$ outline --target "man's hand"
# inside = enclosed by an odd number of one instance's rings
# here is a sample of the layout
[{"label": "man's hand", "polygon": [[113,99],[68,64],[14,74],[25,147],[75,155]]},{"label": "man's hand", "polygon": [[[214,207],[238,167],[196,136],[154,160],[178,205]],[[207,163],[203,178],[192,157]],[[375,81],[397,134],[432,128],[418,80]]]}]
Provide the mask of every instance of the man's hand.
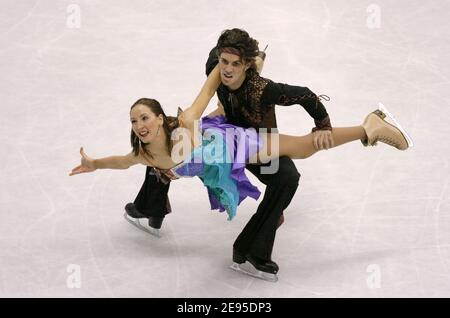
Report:
[{"label": "man's hand", "polygon": [[318,130],[314,132],[313,133],[313,143],[316,150],[321,150],[325,149],[327,150],[333,147],[334,147],[334,142],[331,131],[329,130]]}]

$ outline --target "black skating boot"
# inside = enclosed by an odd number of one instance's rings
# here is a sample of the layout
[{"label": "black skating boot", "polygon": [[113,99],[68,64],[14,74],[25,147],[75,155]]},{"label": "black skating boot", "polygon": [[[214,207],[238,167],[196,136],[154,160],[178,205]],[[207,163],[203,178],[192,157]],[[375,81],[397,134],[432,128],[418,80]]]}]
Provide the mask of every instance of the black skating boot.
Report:
[{"label": "black skating boot", "polygon": [[147,218],[145,215],[138,211],[134,204],[133,203],[129,203],[125,205],[125,210],[128,215],[129,216],[133,218]]},{"label": "black skating boot", "polygon": [[162,225],[164,218],[165,217],[148,217],[148,225],[153,228],[158,229],[160,229]]},{"label": "black skating boot", "polygon": [[247,254],[245,256],[233,249],[233,260],[234,264],[230,267],[234,270],[245,273],[245,274],[265,280],[275,282],[278,280],[277,275],[279,268],[277,264],[271,260],[265,260],[261,258]]},{"label": "black skating boot", "polygon": [[[124,216],[125,220],[131,224],[139,229],[155,236],[159,238],[160,236],[160,230],[164,217],[149,217],[143,214],[137,209],[133,203],[128,203],[125,207],[125,211]],[[140,223],[139,219],[143,218],[148,219],[148,226]]]},{"label": "black skating boot", "polygon": [[279,267],[274,261],[270,260],[265,260],[261,258],[247,254],[245,256],[240,253],[234,249],[233,250],[233,262],[240,264],[244,263],[248,261],[256,268],[263,271],[268,272],[275,274],[279,271]]}]

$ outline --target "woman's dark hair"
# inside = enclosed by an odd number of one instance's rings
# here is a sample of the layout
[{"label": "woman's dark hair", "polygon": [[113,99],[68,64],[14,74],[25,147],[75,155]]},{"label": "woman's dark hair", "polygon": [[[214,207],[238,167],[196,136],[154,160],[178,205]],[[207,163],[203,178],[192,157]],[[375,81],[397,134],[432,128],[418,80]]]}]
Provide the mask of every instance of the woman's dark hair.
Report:
[{"label": "woman's dark hair", "polygon": [[255,57],[258,55],[259,50],[257,41],[249,36],[249,35],[246,31],[236,28],[223,31],[218,40],[217,45],[217,50],[218,54],[222,53],[222,49],[229,47],[237,49],[240,53],[241,58],[245,63],[254,62]]},{"label": "woman's dark hair", "polygon": [[[143,105],[148,107],[155,116],[163,115],[163,125],[162,127],[167,137],[167,147],[169,154],[172,152],[173,142],[171,138],[171,134],[173,130],[179,127],[179,122],[177,117],[167,116],[164,112],[160,104],[157,100],[146,98],[141,98],[134,103],[131,107],[130,112],[135,106],[139,105]],[[152,158],[152,155],[148,151],[145,146],[146,144],[141,142],[138,136],[134,132],[131,128],[131,134],[130,139],[133,150],[134,155],[137,157],[141,148],[145,154]]]}]

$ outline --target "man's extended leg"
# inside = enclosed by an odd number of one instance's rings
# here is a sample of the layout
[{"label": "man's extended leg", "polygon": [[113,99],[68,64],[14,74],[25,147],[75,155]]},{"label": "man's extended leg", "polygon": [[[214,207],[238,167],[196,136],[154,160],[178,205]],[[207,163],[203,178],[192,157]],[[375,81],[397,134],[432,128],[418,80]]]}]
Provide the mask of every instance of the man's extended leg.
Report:
[{"label": "man's extended leg", "polygon": [[[260,181],[267,185],[263,200],[260,204],[257,210],[238,237],[233,245],[234,249],[234,254],[246,258],[251,257],[260,262],[265,263],[270,267],[271,257],[276,231],[281,215],[290,203],[297,189],[300,176],[292,160],[287,157],[281,157],[279,163],[279,170],[274,174],[261,174],[260,169],[261,166],[255,165],[247,165],[247,169],[251,171]],[[275,266],[275,273],[278,268],[274,262]]]}]

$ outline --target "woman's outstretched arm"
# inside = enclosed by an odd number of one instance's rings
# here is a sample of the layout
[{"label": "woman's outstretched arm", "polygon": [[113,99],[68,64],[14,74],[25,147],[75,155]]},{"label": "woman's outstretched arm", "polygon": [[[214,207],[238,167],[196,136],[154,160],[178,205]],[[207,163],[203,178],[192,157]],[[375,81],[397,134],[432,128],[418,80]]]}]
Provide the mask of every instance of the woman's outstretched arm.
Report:
[{"label": "woman's outstretched arm", "polygon": [[97,159],[92,158],[86,155],[82,146],[80,149],[81,160],[81,164],[74,168],[69,175],[71,176],[76,174],[92,172],[98,169],[128,169],[130,166],[142,163],[139,156],[135,156],[133,152],[130,153],[124,156],[113,156]]},{"label": "woman's outstretched arm", "polygon": [[200,92],[194,101],[192,105],[183,112],[182,117],[183,121],[190,120],[199,120],[206,109],[211,99],[214,95],[221,82],[220,77],[219,69],[217,65],[209,75]]}]

